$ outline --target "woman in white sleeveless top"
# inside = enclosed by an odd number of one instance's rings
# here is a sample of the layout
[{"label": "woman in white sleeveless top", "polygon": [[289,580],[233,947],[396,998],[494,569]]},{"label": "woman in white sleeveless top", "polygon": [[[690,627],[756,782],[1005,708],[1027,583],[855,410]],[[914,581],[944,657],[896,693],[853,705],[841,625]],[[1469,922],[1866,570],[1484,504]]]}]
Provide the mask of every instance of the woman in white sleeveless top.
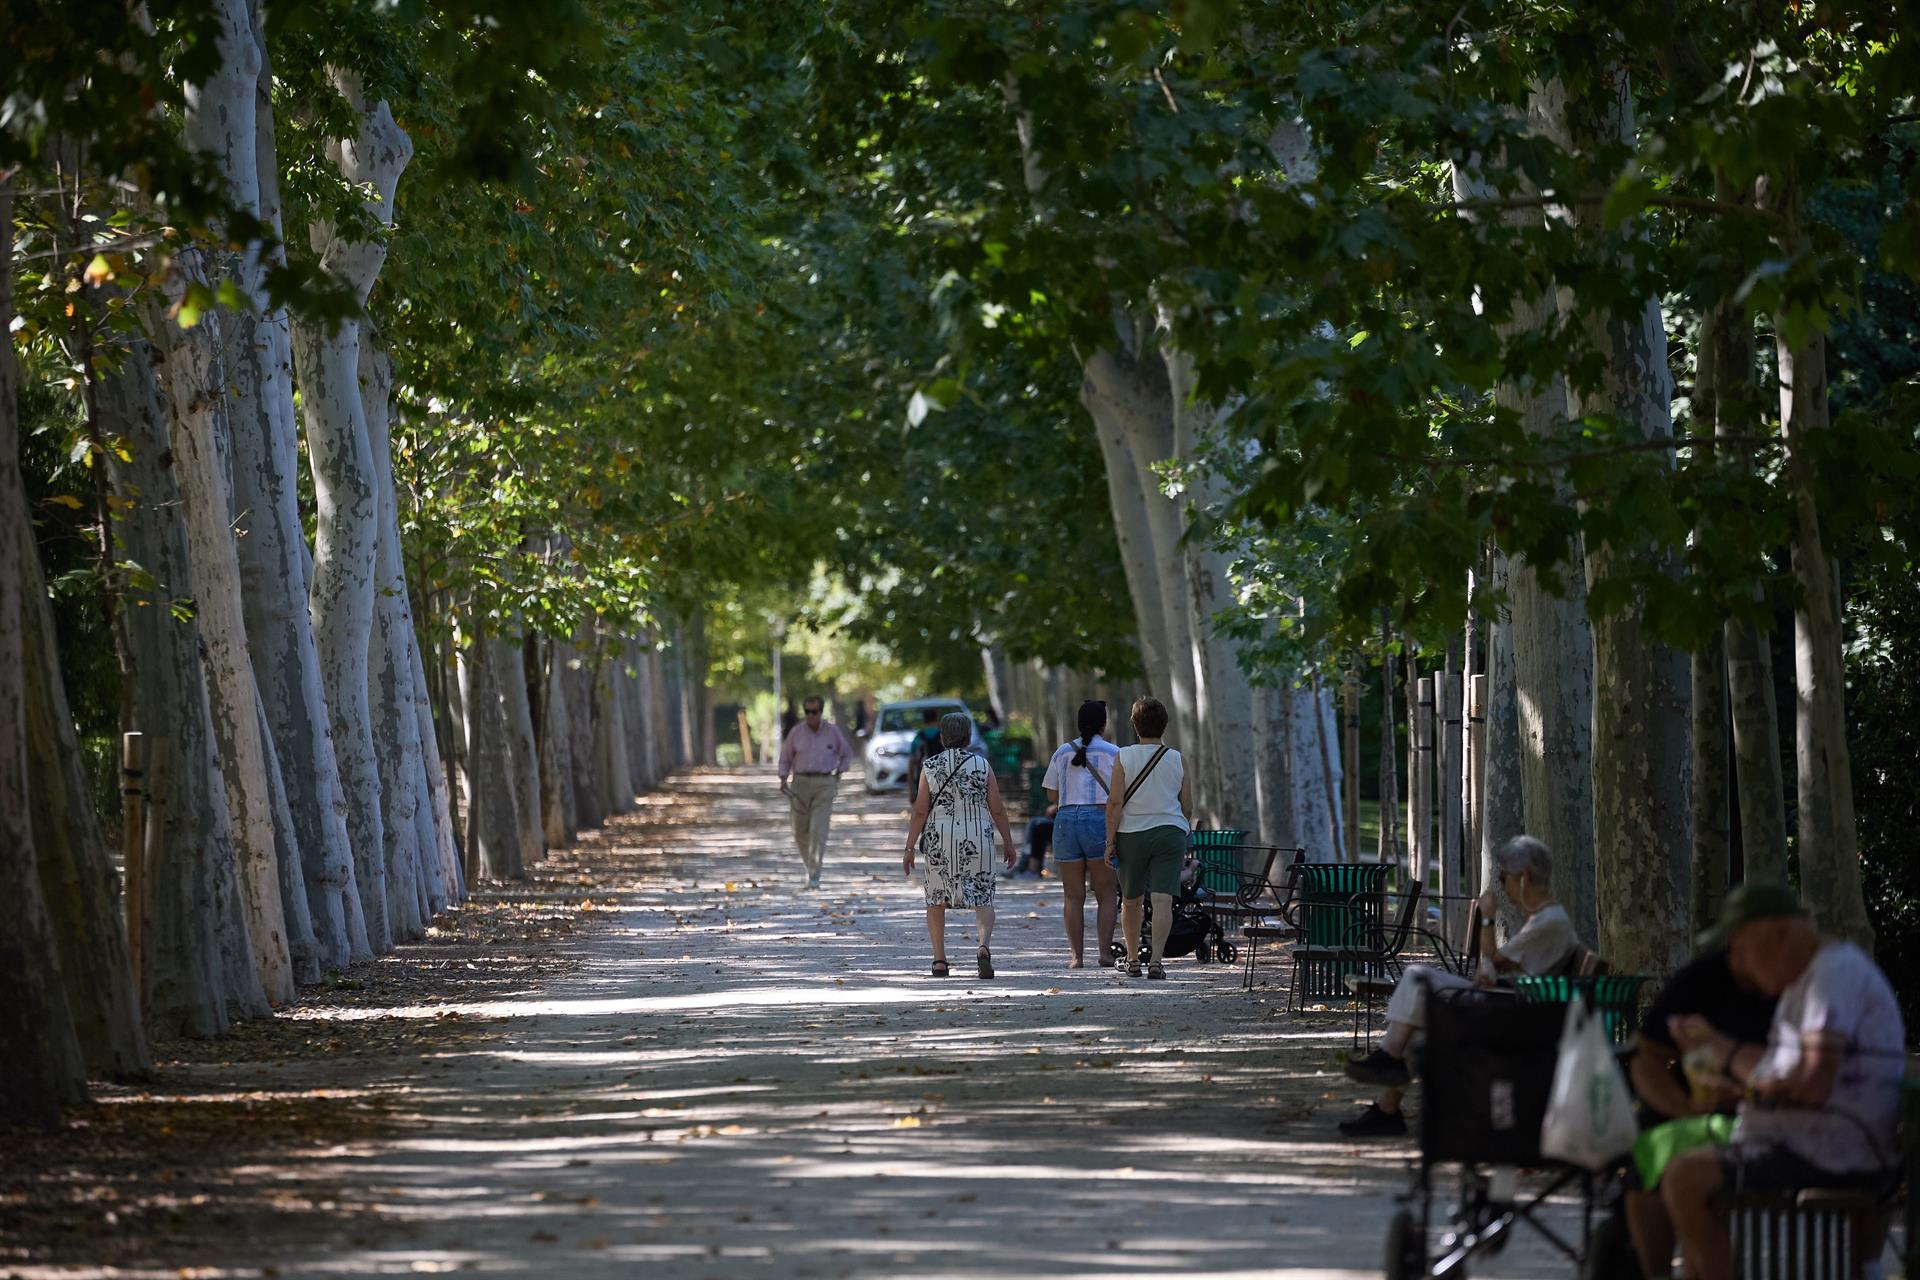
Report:
[{"label": "woman in white sleeveless top", "polygon": [[996,781],[985,758],[964,750],[972,736],[972,722],[966,714],[953,711],[940,720],[941,751],[929,757],[922,766],[903,861],[905,874],[912,876],[917,855],[924,852],[928,933],[934,954],[932,976],[948,977],[949,967],[945,951],[945,911],[950,907],[973,907],[978,929],[977,971],[980,978],[994,977],[989,945],[995,917],[993,903],[996,884],[991,855],[996,828],[1001,842],[1003,864],[1011,869],[1015,857],[1013,839]]},{"label": "woman in white sleeveless top", "polygon": [[1191,808],[1191,791],[1181,754],[1161,742],[1169,719],[1165,706],[1157,698],[1142,696],[1133,703],[1130,717],[1139,742],[1119,750],[1115,760],[1106,813],[1108,862],[1118,868],[1122,902],[1121,923],[1127,951],[1120,963],[1129,976],[1140,976],[1139,948],[1145,896],[1153,894],[1153,922],[1148,978],[1164,979],[1163,955],[1173,918],[1173,904],[1187,850]]}]

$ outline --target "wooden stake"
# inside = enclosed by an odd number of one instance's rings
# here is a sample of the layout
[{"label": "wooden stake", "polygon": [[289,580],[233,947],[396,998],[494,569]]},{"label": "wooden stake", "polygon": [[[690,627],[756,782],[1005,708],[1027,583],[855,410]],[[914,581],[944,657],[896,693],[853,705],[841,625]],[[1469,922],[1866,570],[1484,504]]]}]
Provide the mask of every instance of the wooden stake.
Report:
[{"label": "wooden stake", "polygon": [[1432,677],[1422,677],[1417,681],[1413,739],[1409,769],[1409,812],[1408,835],[1412,874],[1418,883],[1429,888],[1438,888],[1429,879],[1432,857],[1432,782],[1434,731],[1434,697]]},{"label": "wooden stake", "polygon": [[[1462,764],[1463,735],[1462,710],[1463,681],[1459,673],[1449,670],[1443,673],[1436,688],[1440,703],[1440,770],[1438,855],[1440,864],[1440,891],[1445,898],[1460,898],[1464,883],[1462,871],[1463,839],[1461,804],[1463,795]],[[1447,902],[1447,915],[1451,936],[1461,936],[1465,920],[1464,902]]]},{"label": "wooden stake", "polygon": [[737,725],[742,755],[742,764],[749,765],[754,764],[753,746],[746,712],[740,709],[737,713]]},{"label": "wooden stake", "polygon": [[1488,675],[1478,674],[1470,677],[1468,688],[1467,724],[1468,760],[1465,802],[1466,840],[1464,852],[1464,878],[1466,890],[1471,896],[1479,892],[1480,852],[1484,835],[1484,807],[1487,740],[1487,719]]},{"label": "wooden stake", "polygon": [[1343,719],[1342,749],[1344,761],[1343,782],[1346,835],[1347,839],[1346,860],[1351,863],[1360,861],[1361,853],[1359,810],[1359,754],[1360,692],[1357,674],[1349,669],[1343,677],[1342,687]]}]

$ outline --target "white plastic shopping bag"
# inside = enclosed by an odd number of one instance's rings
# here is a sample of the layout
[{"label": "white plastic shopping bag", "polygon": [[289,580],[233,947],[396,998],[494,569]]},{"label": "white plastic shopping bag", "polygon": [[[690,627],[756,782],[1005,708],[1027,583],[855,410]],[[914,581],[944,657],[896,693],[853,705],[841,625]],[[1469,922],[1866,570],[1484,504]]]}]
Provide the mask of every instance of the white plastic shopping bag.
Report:
[{"label": "white plastic shopping bag", "polygon": [[1601,1014],[1590,1011],[1578,995],[1569,1004],[1559,1047],[1552,1089],[1543,1121],[1540,1144],[1543,1155],[1594,1170],[1603,1168],[1629,1153],[1638,1134],[1627,1083],[1614,1057]]}]

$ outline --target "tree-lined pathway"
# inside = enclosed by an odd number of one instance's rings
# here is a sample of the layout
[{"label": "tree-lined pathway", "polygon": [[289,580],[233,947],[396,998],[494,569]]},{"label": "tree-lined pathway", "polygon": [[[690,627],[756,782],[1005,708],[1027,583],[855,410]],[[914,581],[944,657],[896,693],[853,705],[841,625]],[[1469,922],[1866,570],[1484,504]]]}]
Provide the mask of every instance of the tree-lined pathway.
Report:
[{"label": "tree-lined pathway", "polygon": [[[1331,1126],[1359,1094],[1336,1074],[1348,1031],[1345,1017],[1285,1015],[1281,987],[1242,993],[1237,971],[1180,960],[1164,984],[1064,968],[1055,883],[1004,882],[995,981],[929,979],[919,894],[897,867],[905,827],[899,800],[844,786],[824,891],[805,894],[769,769],[680,774],[634,815],[548,865],[531,898],[592,904],[589,927],[564,926],[551,978],[505,965],[457,998],[380,997],[378,973],[357,1000],[323,999],[283,1020],[308,1033],[308,1050],[271,1063],[250,1060],[244,1035],[231,1051],[168,1069],[148,1094],[219,1100],[266,1085],[284,1098],[317,1088],[334,1120],[358,1109],[369,1121],[292,1154],[249,1151],[233,1171],[252,1190],[183,1197],[150,1247],[105,1252],[128,1218],[75,1227],[55,1267],[15,1266],[19,1275],[343,1275],[459,1271],[506,1275],[704,1277],[1378,1275],[1379,1242],[1410,1148],[1332,1143]],[[1568,1274],[1524,1241],[1480,1272],[1501,1277]],[[473,971],[474,962],[435,960],[431,941],[380,964]],[[971,960],[971,930],[955,930],[951,955]],[[111,1257],[119,1269],[74,1268]],[[130,1093],[104,1107],[140,1106]]]}]

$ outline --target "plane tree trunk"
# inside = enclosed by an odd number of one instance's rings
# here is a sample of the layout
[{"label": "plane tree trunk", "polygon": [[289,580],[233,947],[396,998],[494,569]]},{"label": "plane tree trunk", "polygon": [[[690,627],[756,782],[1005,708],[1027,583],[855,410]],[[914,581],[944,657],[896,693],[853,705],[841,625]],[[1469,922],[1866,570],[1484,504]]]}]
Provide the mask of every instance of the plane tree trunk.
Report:
[{"label": "plane tree trunk", "polygon": [[[294,347],[317,506],[317,533],[310,607],[346,801],[356,883],[371,947],[382,954],[393,947],[393,928],[389,913],[380,772],[368,695],[379,532],[378,484],[359,384],[361,321],[350,317],[331,330],[323,323],[295,320]],[[358,133],[330,144],[330,154],[345,181],[372,189],[366,212],[385,226],[393,224],[395,188],[413,150],[384,101],[368,102],[356,74],[335,69],[328,76],[353,113]],[[384,240],[350,240],[325,218],[315,218],[309,236],[320,265],[364,306],[386,255]]]}]

